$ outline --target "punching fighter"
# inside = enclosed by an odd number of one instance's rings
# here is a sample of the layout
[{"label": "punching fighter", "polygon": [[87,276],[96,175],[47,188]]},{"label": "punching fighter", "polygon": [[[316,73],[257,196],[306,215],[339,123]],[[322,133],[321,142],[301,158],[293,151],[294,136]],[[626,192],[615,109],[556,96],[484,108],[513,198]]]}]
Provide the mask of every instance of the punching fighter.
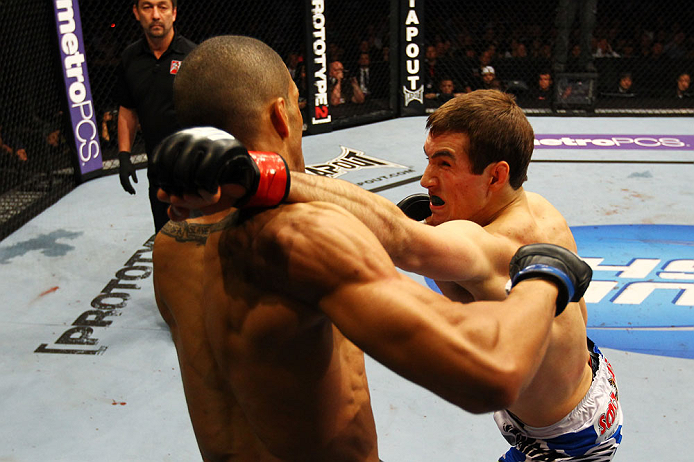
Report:
[{"label": "punching fighter", "polygon": [[[554,316],[584,293],[592,272],[575,254],[554,246],[525,248],[517,254],[511,273],[516,285],[506,300],[475,303],[466,307],[432,291],[397,272],[377,238],[359,220],[339,206],[318,202],[274,206],[286,195],[290,170],[297,172],[305,168],[301,148],[302,122],[298,106],[298,91],[279,56],[259,41],[245,37],[229,36],[208,39],[185,59],[174,84],[177,111],[184,124],[200,121],[240,135],[233,148],[219,142],[231,138],[218,130],[192,130],[207,143],[188,152],[179,142],[155,152],[153,163],[158,180],[172,191],[185,191],[207,181],[218,184],[220,174],[231,171],[218,158],[233,152],[230,185],[223,187],[228,198],[244,196],[244,208],[227,207],[220,202],[205,210],[206,216],[167,224],[156,237],[153,256],[155,293],[160,312],[169,325],[177,351],[190,416],[203,459],[210,461],[377,461],[377,442],[361,351],[352,342],[398,372],[468,410],[482,413],[514,401],[538,364],[532,352],[544,349]],[[168,155],[182,149],[198,171]],[[250,155],[240,142],[255,151]]]},{"label": "punching fighter", "polygon": [[[522,189],[533,149],[534,133],[526,117],[510,95],[491,90],[474,92],[456,97],[434,112],[427,120],[428,135],[423,148],[429,163],[420,182],[429,193],[408,198],[401,202],[402,211],[389,201],[344,181],[292,172],[287,202],[326,201],[340,205],[355,215],[375,234],[397,266],[434,279],[444,295],[455,301],[503,300],[506,296],[507,267],[514,253],[524,245],[547,242],[576,251],[576,245],[565,219],[545,198]],[[553,322],[543,347],[530,352],[540,367],[526,370],[525,387],[513,400],[496,409],[494,417],[503,435],[514,446],[499,460],[579,460],[589,454],[597,460],[611,460],[621,440],[622,416],[616,379],[610,364],[586,336],[587,311],[584,300],[576,300]],[[160,197],[173,204],[170,212],[186,214],[185,207],[197,208],[231,200],[212,182],[189,183],[188,195],[176,194],[175,187],[166,194],[160,190]],[[225,140],[209,144],[189,132],[178,132],[164,143],[164,149],[186,143],[192,149],[224,151]],[[235,160],[229,164],[230,173],[226,173],[218,180],[222,184],[243,184],[236,179],[242,172],[256,172],[255,166],[243,166],[237,156],[228,155]],[[176,169],[195,177],[196,166],[185,156],[178,156]],[[252,165],[252,157],[241,155]]]}]

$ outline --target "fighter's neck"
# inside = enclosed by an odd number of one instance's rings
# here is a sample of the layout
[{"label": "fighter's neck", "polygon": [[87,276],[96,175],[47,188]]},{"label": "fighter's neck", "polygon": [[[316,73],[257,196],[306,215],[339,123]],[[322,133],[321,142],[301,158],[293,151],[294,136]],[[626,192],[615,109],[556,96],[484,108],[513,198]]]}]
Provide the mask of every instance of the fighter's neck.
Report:
[{"label": "fighter's neck", "polygon": [[519,207],[523,207],[527,205],[527,197],[522,187],[516,190],[510,189],[492,198],[488,204],[484,208],[481,215],[477,219],[473,220],[481,226],[485,227],[495,222],[512,211]]}]

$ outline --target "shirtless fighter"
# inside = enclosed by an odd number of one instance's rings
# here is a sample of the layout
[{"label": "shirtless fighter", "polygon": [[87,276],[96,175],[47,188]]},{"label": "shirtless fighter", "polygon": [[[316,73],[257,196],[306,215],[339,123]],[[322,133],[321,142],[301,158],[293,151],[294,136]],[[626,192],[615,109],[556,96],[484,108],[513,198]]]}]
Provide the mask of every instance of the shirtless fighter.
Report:
[{"label": "shirtless fighter", "polygon": [[[407,214],[424,206],[426,223],[411,220],[391,202],[347,182],[292,172],[288,202],[325,201],[341,205],[362,221],[377,237],[397,266],[434,279],[444,294],[456,301],[499,300],[505,299],[508,262],[521,246],[533,243],[548,242],[576,251],[576,245],[565,219],[546,199],[522,189],[533,149],[534,133],[528,121],[511,96],[488,89],[459,96],[441,106],[427,121],[429,132],[423,149],[429,161],[421,182],[430,194],[406,199],[400,204]],[[532,352],[541,367],[527,371],[528,385],[517,398],[495,412],[495,419],[503,435],[514,446],[500,460],[504,461],[541,460],[611,460],[621,440],[622,416],[616,380],[610,364],[586,336],[587,315],[585,301],[570,304],[563,315],[555,318],[545,347]],[[219,192],[215,182],[207,182],[197,196],[166,195],[160,190],[161,197],[173,204],[172,210],[185,214],[181,207],[205,206],[230,199]],[[195,143],[191,133],[179,132],[167,141]],[[237,175],[255,170],[236,159],[231,170]],[[224,151],[225,140],[200,149]],[[221,182],[242,184],[231,175]]]},{"label": "shirtless fighter", "polygon": [[[531,248],[519,254],[512,272],[517,285],[505,301],[474,304],[466,309],[399,274],[372,233],[350,214],[330,203],[287,204],[270,210],[219,208],[213,214],[181,222],[169,222],[157,236],[154,247],[154,278],[157,303],[172,332],[193,427],[203,458],[209,461],[377,461],[377,443],[361,352],[341,332],[397,371],[467,409],[481,413],[513,402],[538,364],[531,352],[544,349],[553,317],[584,292],[590,279],[590,268],[571,253],[559,248]],[[177,110],[185,125],[200,120],[240,134],[241,141],[255,150],[279,152],[286,161],[273,154],[254,153],[254,161],[269,171],[302,170],[301,125],[297,90],[279,56],[262,43],[246,37],[216,37],[203,43],[184,61],[174,85]],[[286,192],[286,187],[244,173],[237,180],[251,179],[257,193],[246,202],[249,206],[278,203]],[[197,150],[192,156],[212,172],[212,182],[224,169],[212,161],[223,149],[209,157]],[[195,171],[177,170],[185,179],[162,182],[175,189],[195,179]],[[208,142],[220,141],[219,133],[201,131]],[[156,171],[164,160],[155,154]],[[224,191],[239,194],[233,185]]]}]

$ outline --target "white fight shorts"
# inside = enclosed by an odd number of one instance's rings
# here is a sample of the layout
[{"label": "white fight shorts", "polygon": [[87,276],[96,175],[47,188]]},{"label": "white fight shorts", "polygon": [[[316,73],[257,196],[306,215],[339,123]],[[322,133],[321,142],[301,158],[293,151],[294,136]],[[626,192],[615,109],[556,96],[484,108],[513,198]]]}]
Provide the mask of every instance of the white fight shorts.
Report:
[{"label": "white fight shorts", "polygon": [[622,423],[623,419],[616,380],[611,365],[589,339],[593,360],[599,357],[599,365],[596,371],[590,388],[586,395],[573,411],[557,423],[546,427],[531,427],[526,425],[507,410],[494,412],[494,418],[504,437],[513,447],[498,460],[500,462],[543,461],[593,461],[598,462],[611,461],[622,439]]}]

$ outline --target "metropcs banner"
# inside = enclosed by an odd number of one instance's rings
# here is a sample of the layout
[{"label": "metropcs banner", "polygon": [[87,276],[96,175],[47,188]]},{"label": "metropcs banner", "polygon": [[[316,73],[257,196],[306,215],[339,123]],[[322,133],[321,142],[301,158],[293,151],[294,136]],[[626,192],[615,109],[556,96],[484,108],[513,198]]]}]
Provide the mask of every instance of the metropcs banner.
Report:
[{"label": "metropcs banner", "polygon": [[79,8],[77,0],[53,0],[54,9],[65,88],[72,128],[80,170],[83,179],[91,173],[101,170],[103,166],[101,148],[92,98],[84,52],[84,46]]},{"label": "metropcs banner", "polygon": [[594,149],[629,150],[679,150],[690,151],[694,150],[694,135],[621,135],[599,134],[560,134],[540,135],[536,134],[534,142],[535,149]]}]

